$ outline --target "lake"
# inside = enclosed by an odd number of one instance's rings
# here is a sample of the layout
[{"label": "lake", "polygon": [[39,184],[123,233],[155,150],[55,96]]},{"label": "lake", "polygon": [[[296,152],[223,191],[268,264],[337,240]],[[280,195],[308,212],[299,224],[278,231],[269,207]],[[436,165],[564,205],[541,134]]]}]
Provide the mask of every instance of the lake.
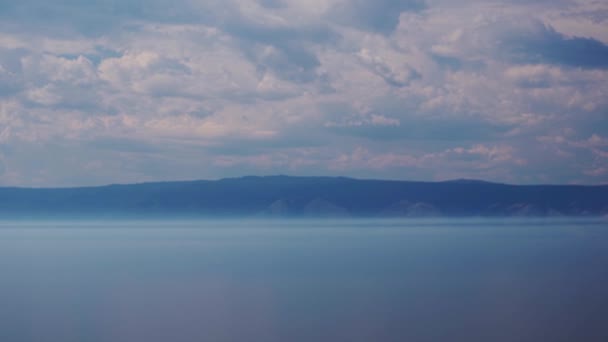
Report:
[{"label": "lake", "polygon": [[560,219],[283,220],[105,220],[36,220],[0,221],[0,341],[176,342],[187,341],[608,341],[608,220],[604,219]]}]

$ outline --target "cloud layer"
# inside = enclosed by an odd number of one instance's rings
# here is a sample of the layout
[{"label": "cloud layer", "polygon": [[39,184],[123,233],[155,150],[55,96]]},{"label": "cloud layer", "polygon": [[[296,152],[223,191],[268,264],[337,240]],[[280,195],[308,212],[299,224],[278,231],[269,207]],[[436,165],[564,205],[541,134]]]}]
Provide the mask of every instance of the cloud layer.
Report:
[{"label": "cloud layer", "polygon": [[608,6],[602,1],[585,0],[528,2],[513,0],[478,1],[416,0],[256,0],[195,1],[191,0],[56,1],[24,0],[0,3],[0,185],[41,186],[65,186],[181,179],[215,178],[253,174],[340,175],[363,177],[428,180],[471,178],[517,183],[608,183]]}]

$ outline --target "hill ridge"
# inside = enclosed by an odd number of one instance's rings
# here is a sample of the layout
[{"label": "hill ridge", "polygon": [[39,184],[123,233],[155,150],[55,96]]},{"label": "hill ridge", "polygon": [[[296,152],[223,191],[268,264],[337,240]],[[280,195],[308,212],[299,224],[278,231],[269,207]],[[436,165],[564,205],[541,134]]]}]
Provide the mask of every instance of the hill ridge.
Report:
[{"label": "hill ridge", "polygon": [[513,185],[473,180],[463,180],[436,182],[360,179],[344,177],[315,176],[305,177],[274,175],[270,176],[250,176],[209,180],[195,180],[118,184],[90,187],[54,188],[20,188],[10,187],[0,188],[0,217],[48,215],[122,215],[229,216],[233,217],[270,216],[368,217],[401,216],[557,216],[599,216],[608,214],[608,186],[552,185]]}]

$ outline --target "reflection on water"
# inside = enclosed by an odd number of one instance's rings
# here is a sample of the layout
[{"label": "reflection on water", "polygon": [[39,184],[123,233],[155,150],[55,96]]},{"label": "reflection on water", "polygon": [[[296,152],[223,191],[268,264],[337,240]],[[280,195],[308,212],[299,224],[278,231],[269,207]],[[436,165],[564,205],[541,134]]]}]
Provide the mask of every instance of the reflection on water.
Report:
[{"label": "reflection on water", "polygon": [[0,341],[147,341],[509,341],[608,341],[608,221],[598,219],[576,220],[442,220],[270,221],[52,221],[0,221]]}]

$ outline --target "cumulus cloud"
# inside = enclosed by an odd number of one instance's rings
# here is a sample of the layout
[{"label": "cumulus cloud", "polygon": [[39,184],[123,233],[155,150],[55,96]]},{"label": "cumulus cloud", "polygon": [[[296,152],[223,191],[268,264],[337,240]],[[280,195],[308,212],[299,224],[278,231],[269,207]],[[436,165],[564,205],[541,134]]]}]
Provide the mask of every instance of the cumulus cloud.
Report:
[{"label": "cumulus cloud", "polygon": [[179,1],[154,0],[98,1],[62,0],[51,3],[39,0],[0,2],[0,184],[49,186],[201,178],[276,173],[422,179],[475,178],[510,182],[607,183],[608,38],[604,14],[608,5],[591,1],[558,1],[470,0],[457,4],[443,0],[317,0],[312,1],[278,0]]}]

